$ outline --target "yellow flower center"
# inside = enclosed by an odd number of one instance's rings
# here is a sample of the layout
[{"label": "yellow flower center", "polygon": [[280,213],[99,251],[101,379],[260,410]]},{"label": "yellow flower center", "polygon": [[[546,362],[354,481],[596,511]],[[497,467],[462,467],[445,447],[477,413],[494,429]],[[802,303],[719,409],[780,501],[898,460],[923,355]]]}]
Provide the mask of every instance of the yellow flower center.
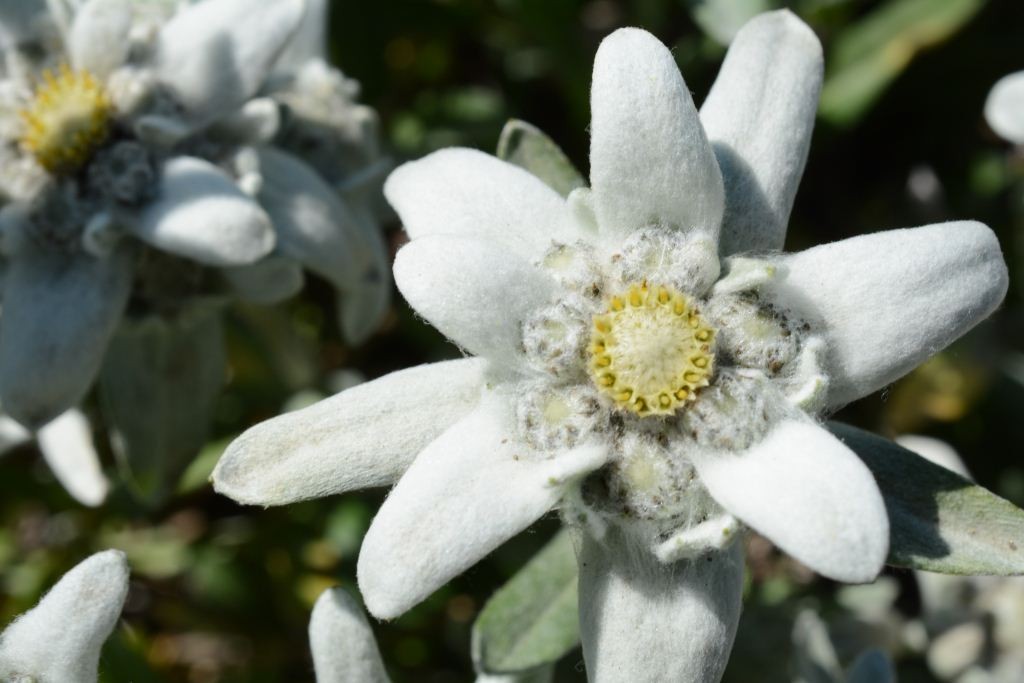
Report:
[{"label": "yellow flower center", "polygon": [[62,65],[56,72],[48,70],[43,73],[43,82],[36,88],[32,101],[21,113],[24,126],[21,142],[24,149],[33,155],[46,170],[52,173],[73,171],[85,163],[106,137],[112,112],[112,106],[100,83],[87,71],[73,71],[66,65]]},{"label": "yellow flower center", "polygon": [[631,285],[625,293],[611,297],[605,313],[594,316],[590,342],[590,374],[597,387],[621,408],[643,416],[672,414],[685,403],[694,399],[698,388],[708,385],[714,362],[712,348],[715,332],[689,303],[685,295],[669,286],[650,286],[646,282]]}]

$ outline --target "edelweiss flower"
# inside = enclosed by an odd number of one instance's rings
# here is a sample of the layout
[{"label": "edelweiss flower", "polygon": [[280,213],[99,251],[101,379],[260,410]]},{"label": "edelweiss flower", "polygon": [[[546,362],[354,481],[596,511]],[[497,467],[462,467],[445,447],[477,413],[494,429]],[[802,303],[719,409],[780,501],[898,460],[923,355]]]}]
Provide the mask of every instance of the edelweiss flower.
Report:
[{"label": "edelweiss flower", "polygon": [[699,115],[669,51],[646,31],[624,28],[605,39],[596,56],[592,86],[591,186],[563,198],[529,173],[480,152],[450,148],[393,172],[385,188],[412,239],[394,263],[396,284],[416,311],[474,357],[405,369],[253,428],[231,445],[214,474],[216,489],[242,502],[269,505],[398,482],[370,527],[359,557],[359,582],[369,611],[381,619],[398,616],[556,506],[581,533],[579,598],[584,655],[591,681],[715,681],[723,671],[738,621],[743,565],[739,531],[748,525],[824,576],[853,583],[873,580],[888,554],[888,519],[874,478],[854,453],[816,421],[816,417],[889,384],[977,323],[999,304],[1007,287],[1005,265],[993,232],[976,222],[956,222],[858,237],[789,255],[778,253],[808,148],[822,73],[821,47],[812,32],[788,11],[758,16],[739,33]]},{"label": "edelweiss flower", "polygon": [[1024,145],[1024,71],[1019,71],[1005,76],[994,85],[987,98],[984,111],[986,120],[991,128],[999,135],[1005,139],[1018,145]]},{"label": "edelweiss flower", "polygon": [[[302,265],[328,277],[342,292],[356,294],[357,303],[344,315],[344,331],[353,339],[367,336],[386,306],[382,243],[375,220],[356,213],[310,165],[271,145],[281,129],[281,104],[260,95],[303,25],[322,23],[322,3],[307,12],[304,0],[206,0],[196,3],[135,3],[128,0],[88,0],[79,4],[49,3],[49,12],[0,11],[5,64],[0,84],[0,216],[0,250],[9,259],[0,332],[0,390],[6,410],[20,422],[35,429],[79,401],[95,378],[106,348],[129,303],[133,315],[174,313],[197,298],[230,294],[266,303],[294,294],[302,283]],[[370,306],[363,300],[368,288],[374,298]]]},{"label": "edelweiss flower", "polygon": [[129,571],[124,554],[119,551],[109,550],[91,556],[64,575],[33,609],[18,618],[0,634],[0,679],[6,683],[95,683],[98,678],[98,668],[102,646],[116,625],[127,595]]}]

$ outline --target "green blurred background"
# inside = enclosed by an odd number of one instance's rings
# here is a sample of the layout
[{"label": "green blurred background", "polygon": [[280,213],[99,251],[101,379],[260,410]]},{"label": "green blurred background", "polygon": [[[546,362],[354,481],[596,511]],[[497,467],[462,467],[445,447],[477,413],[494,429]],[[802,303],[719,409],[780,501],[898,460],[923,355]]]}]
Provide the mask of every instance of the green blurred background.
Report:
[{"label": "green blurred background", "polygon": [[[235,307],[229,317],[230,373],[218,407],[213,440],[185,475],[178,496],[161,509],[144,509],[120,488],[99,511],[78,507],[58,486],[30,445],[7,455],[0,469],[0,625],[29,607],[60,574],[93,551],[114,546],[128,551],[134,578],[122,625],[104,650],[102,679],[108,683],[313,681],[306,631],[311,604],[325,587],[339,584],[355,590],[355,562],[361,538],[384,494],[376,491],[270,510],[243,508],[213,493],[205,480],[225,443],[249,425],[353,383],[400,368],[457,354],[398,299],[382,331],[362,348],[347,348],[338,337],[329,287],[311,278],[302,296],[275,310]],[[989,131],[981,114],[988,90],[1000,76],[1024,68],[1024,4],[1019,0],[807,0],[787,4],[815,29],[826,49],[826,86],[807,169],[793,215],[786,249],[794,250],[867,232],[960,218],[977,218],[996,229],[1011,267],[1011,292],[1002,310],[959,343],[898,383],[845,409],[837,418],[891,436],[910,432],[937,436],[956,446],[981,484],[1024,506],[1024,329],[1019,275],[1024,275],[1024,157]],[[768,0],[695,1],[533,0],[391,0],[387,2],[333,2],[330,32],[333,62],[363,84],[362,101],[379,109],[387,144],[396,163],[456,143],[492,151],[508,117],[523,118],[551,134],[585,173],[587,164],[590,68],[599,40],[618,26],[641,25],[671,47],[695,99],[702,102],[724,56],[723,42],[750,12],[781,6]],[[470,681],[469,634],[472,622],[487,598],[548,539],[559,524],[551,517],[516,539],[403,618],[374,628],[395,681]],[[752,538],[746,611],[726,681],[788,681],[789,630],[798,607],[812,606],[831,619],[853,620],[844,593]],[[890,572],[895,612],[910,619],[921,609],[916,583],[908,572]],[[918,653],[897,652],[901,681],[934,681]],[[578,649],[561,663],[556,680],[584,680]],[[403,241],[397,223],[388,225],[394,249]],[[105,449],[105,464],[112,475],[116,464]]]}]

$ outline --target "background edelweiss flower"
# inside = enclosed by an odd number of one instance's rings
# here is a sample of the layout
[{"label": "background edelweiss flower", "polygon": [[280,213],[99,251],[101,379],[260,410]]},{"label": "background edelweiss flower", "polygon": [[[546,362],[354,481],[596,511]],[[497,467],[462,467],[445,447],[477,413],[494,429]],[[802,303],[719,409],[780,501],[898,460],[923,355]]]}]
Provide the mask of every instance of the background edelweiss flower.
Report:
[{"label": "background edelweiss flower", "polygon": [[129,569],[124,554],[115,550],[108,550],[91,556],[66,573],[33,609],[18,618],[0,634],[0,679],[20,683],[95,683],[98,679],[98,668],[102,646],[116,625],[128,592]]},{"label": "background edelweiss flower", "polygon": [[992,88],[987,98],[984,109],[985,118],[989,125],[998,135],[1015,144],[1020,145],[1024,144],[1024,71],[1013,73],[1003,77]]},{"label": "background edelweiss flower", "polygon": [[[57,2],[29,14],[11,11],[0,14],[5,61],[0,74],[0,246],[5,259],[4,310],[0,325],[0,393],[6,413],[34,431],[81,401],[99,375],[105,416],[116,432],[115,450],[131,463],[141,451],[154,473],[135,472],[140,488],[155,488],[154,479],[172,479],[205,441],[207,421],[225,374],[218,306],[228,297],[269,305],[295,294],[303,285],[303,267],[324,277],[338,290],[340,328],[350,342],[362,341],[377,327],[389,304],[389,274],[377,206],[368,191],[387,165],[378,148],[375,113],[355,102],[359,88],[324,62],[325,2],[274,0],[254,5],[244,0],[138,3],[127,0],[89,0],[70,7]],[[346,157],[304,159],[301,154],[329,144]],[[163,400],[175,377],[189,399]],[[324,100],[332,116],[318,119],[306,113]],[[181,354],[190,347],[198,357],[183,363]],[[320,80],[301,77],[315,65]],[[184,364],[190,372],[161,377]]]},{"label": "background edelweiss flower", "polygon": [[[412,239],[395,263],[396,283],[415,310],[474,357],[396,372],[298,412],[276,418],[246,432],[229,447],[213,476],[216,489],[241,502],[268,506],[399,481],[369,529],[359,558],[359,580],[370,612],[383,619],[397,616],[556,506],[580,533],[580,604],[584,655],[591,680],[717,680],[724,669],[739,615],[743,566],[735,516],[820,573],[846,581],[870,581],[882,567],[888,545],[888,521],[876,484],[861,460],[813,419],[892,382],[989,314],[1006,293],[1006,270],[996,238],[980,223],[957,222],[854,238],[792,255],[778,255],[807,152],[822,71],[821,48],[812,32],[788,11],[759,16],[740,32],[699,115],[666,47],[644,31],[624,28],[604,40],[596,58],[592,94],[591,186],[564,199],[532,175],[479,152],[447,149],[396,170],[385,188]],[[667,354],[665,339],[687,341]]]}]

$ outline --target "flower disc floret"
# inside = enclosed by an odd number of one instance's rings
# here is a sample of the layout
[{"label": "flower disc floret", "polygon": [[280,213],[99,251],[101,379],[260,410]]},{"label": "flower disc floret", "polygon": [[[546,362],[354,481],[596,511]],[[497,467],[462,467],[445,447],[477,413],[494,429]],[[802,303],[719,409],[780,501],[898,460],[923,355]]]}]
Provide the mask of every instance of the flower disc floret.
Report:
[{"label": "flower disc floret", "polygon": [[649,285],[645,282],[630,285],[626,291],[610,298],[605,312],[594,316],[591,333],[589,372],[596,386],[620,408],[641,416],[670,415],[695,397],[700,388],[708,385],[714,369],[713,347],[715,330],[707,324],[696,307],[677,289],[664,285]]},{"label": "flower disc floret", "polygon": [[65,64],[55,71],[44,71],[42,83],[36,88],[32,101],[20,112],[24,125],[21,142],[25,150],[34,156],[41,166],[51,173],[72,171],[82,166],[107,136],[113,107],[103,87],[93,75],[84,70],[73,70]]}]

